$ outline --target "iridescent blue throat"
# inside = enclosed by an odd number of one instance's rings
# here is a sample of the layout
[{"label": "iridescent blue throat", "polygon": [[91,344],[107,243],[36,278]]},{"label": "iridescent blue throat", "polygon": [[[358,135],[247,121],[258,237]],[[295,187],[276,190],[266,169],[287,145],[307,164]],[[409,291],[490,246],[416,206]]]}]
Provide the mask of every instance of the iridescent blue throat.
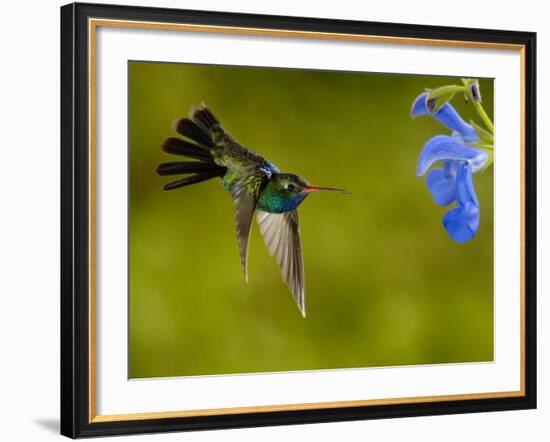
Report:
[{"label": "iridescent blue throat", "polygon": [[258,204],[258,208],[263,211],[273,213],[282,213],[294,210],[301,204],[307,195],[305,192],[291,192],[280,186],[280,184],[273,181],[270,181],[266,186],[260,197]]}]

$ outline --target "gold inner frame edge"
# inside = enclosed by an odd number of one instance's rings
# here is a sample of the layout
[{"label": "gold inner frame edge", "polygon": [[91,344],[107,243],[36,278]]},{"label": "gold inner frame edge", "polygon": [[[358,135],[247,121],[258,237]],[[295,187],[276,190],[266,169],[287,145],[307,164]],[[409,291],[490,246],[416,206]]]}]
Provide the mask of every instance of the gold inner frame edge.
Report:
[{"label": "gold inner frame edge", "polygon": [[[245,414],[250,413],[325,409],[397,404],[408,404],[434,402],[521,397],[525,395],[525,142],[525,45],[499,43],[384,36],[256,28],[134,21],[88,18],[88,41],[89,131],[89,243],[89,399],[88,422],[92,423],[205,416]],[[96,128],[96,31],[99,26],[107,27],[181,31],[191,32],[299,38],[415,45],[507,50],[518,51],[520,55],[520,165],[521,171],[520,194],[521,202],[520,253],[520,389],[516,391],[493,392],[411,397],[274,405],[153,412],[101,415],[96,415],[96,285],[95,281],[96,271]]]}]

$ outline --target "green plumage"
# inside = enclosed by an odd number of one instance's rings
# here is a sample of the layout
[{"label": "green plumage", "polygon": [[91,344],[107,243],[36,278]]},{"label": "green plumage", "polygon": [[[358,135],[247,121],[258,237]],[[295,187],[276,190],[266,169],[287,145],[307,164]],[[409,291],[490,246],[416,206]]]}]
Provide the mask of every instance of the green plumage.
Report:
[{"label": "green plumage", "polygon": [[302,178],[293,174],[281,173],[279,169],[265,158],[239,144],[222,125],[209,108],[203,105],[198,108],[191,108],[190,117],[177,120],[175,130],[192,142],[172,137],[163,142],[162,148],[165,152],[198,160],[190,162],[171,162],[161,164],[157,170],[160,175],[189,175],[163,186],[166,191],[218,177],[222,179],[224,189],[230,192],[235,206],[237,237],[243,270],[247,279],[247,266],[248,244],[252,220],[256,211],[258,215],[258,222],[267,247],[271,255],[275,256],[280,267],[283,278],[288,285],[302,313],[305,317],[305,285],[297,209],[310,192],[317,190],[340,190],[331,188],[323,188],[311,186]]}]

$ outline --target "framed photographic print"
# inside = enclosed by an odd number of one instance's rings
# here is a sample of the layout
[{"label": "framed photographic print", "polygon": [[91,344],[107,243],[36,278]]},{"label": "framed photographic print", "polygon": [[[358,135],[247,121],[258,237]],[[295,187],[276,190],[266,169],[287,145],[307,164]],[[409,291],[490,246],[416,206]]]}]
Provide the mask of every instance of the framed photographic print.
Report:
[{"label": "framed photographic print", "polygon": [[535,33],[85,4],[71,4],[61,8],[61,178],[62,216],[61,247],[61,433],[70,437],[258,426],[534,408],[536,404]]}]

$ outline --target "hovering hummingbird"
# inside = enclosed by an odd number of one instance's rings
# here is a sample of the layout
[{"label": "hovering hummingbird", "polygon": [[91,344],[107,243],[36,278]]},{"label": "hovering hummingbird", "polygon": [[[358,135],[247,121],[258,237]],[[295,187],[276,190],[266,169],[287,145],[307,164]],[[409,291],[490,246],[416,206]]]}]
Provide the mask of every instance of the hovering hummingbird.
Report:
[{"label": "hovering hummingbird", "polygon": [[166,139],[162,145],[162,150],[168,153],[193,159],[198,161],[165,162],[159,165],[156,172],[161,175],[188,175],[163,186],[164,190],[170,190],[205,181],[217,177],[222,179],[224,188],[231,194],[236,212],[236,229],[242,267],[247,281],[247,260],[249,236],[254,213],[257,212],[257,220],[266,245],[271,256],[275,255],[284,280],[287,284],[302,314],[305,318],[305,292],[304,269],[300,238],[297,208],[310,193],[318,191],[334,191],[350,193],[340,189],[308,185],[307,181],[295,174],[283,173],[268,160],[238,143],[223,126],[210,109],[203,103],[199,108],[192,107],[188,118],[182,118],[175,122],[175,130],[187,139],[172,137]]}]

